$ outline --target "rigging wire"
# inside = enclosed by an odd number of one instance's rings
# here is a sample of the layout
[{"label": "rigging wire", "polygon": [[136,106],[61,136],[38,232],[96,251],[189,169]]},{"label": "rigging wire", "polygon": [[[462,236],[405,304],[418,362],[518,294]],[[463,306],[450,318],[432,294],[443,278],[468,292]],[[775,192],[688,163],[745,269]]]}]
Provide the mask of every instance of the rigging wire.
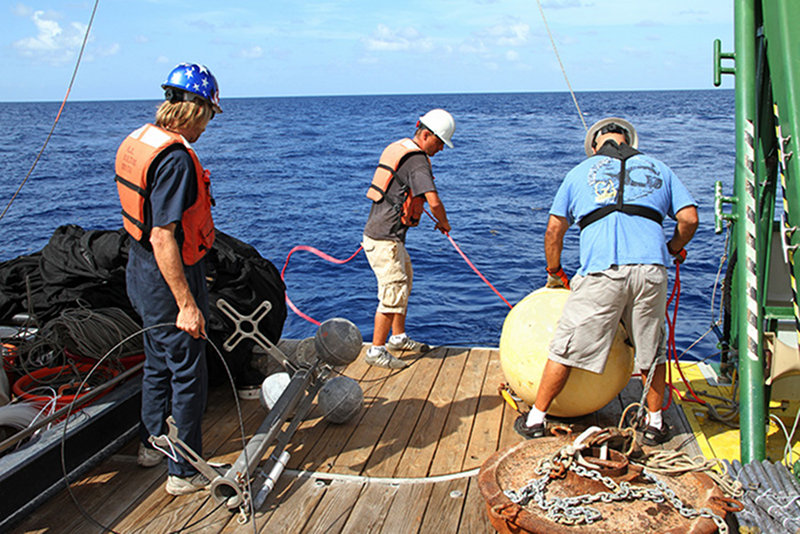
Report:
[{"label": "rigging wire", "polygon": [[[119,533],[108,526],[104,525],[94,518],[80,503],[72,489],[66,465],[65,449],[68,424],[81,391],[88,381],[94,371],[98,369],[111,354],[133,338],[155,328],[168,327],[175,327],[174,323],[159,323],[142,329],[123,339],[98,360],[77,388],[74,398],[70,404],[64,419],[60,452],[62,473],[67,491],[78,510],[86,519],[103,530],[103,532]],[[214,350],[218,356],[226,373],[233,392],[233,396],[236,409],[242,443],[247,443],[242,412],[231,371],[220,350],[208,337],[203,337]],[[257,532],[254,504],[251,499],[250,504],[250,516],[254,534]],[[245,476],[248,494],[252,495],[251,479]],[[249,465],[248,452],[246,446],[243,450],[245,464]],[[182,532],[182,529],[174,532]]]},{"label": "rigging wire", "polygon": [[100,0],[95,0],[90,19],[84,35],[81,47],[76,62],[69,85],[58,112],[47,136],[30,169],[12,196],[5,208],[0,215],[1,222],[23,187],[31,176],[51,138],[57,125],[76,78],[78,69],[82,59],[98,6]]},{"label": "rigging wire", "polygon": [[575,94],[572,88],[564,66],[559,53],[554,39],[550,29],[540,0],[537,0],[537,4],[546,30],[548,34],[554,52],[559,64],[566,83],[574,103],[585,131],[588,131],[588,127],[585,121],[583,114],[579,105]]}]

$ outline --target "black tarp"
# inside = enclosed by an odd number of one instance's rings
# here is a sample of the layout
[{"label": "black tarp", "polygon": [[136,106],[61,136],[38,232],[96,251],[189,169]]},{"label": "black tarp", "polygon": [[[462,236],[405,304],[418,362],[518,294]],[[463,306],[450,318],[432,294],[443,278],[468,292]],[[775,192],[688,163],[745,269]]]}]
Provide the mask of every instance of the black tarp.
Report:
[{"label": "black tarp", "polygon": [[[41,252],[0,263],[0,323],[9,323],[15,314],[32,312],[37,325],[42,327],[65,311],[80,306],[94,308],[117,307],[141,323],[126,296],[125,271],[129,242],[125,230],[86,230],[76,225],[66,225],[58,228]],[[244,315],[248,315],[267,299],[273,308],[258,326],[260,332],[274,343],[279,340],[286,317],[285,286],[276,267],[249,245],[217,230],[217,239],[206,260],[210,301],[210,315],[207,319],[207,332],[210,340],[220,349],[238,385],[255,385],[264,378],[248,364],[253,345],[252,341],[241,342],[231,353],[224,352],[223,343],[234,331],[233,323],[215,306],[218,299],[223,298]],[[227,380],[218,357],[213,349],[207,351],[212,385]]]}]

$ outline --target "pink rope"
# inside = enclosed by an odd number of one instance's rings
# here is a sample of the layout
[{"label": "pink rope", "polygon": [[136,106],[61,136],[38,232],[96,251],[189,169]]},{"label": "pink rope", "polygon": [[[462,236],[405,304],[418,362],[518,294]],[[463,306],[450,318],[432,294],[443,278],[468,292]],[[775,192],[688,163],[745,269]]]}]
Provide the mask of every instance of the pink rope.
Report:
[{"label": "pink rope", "polygon": [[484,276],[473,264],[463,252],[450,235],[449,233],[445,233],[447,237],[456,250],[477,275],[502,299],[509,308],[514,308],[503,296]]},{"label": "pink rope", "polygon": [[[304,245],[300,245],[292,248],[288,254],[281,272],[281,279],[285,282],[284,276],[291,257],[293,253],[300,250],[310,252],[325,260],[335,264],[344,264],[350,261],[362,250],[361,246],[348,258],[344,260],[337,259],[313,247]],[[459,254],[472,269],[500,298],[509,308],[514,308],[503,296],[486,278],[475,266],[456,243],[449,233],[445,234],[455,249]],[[320,326],[320,322],[307,315],[298,309],[290,299],[287,292],[285,299],[287,304],[292,311],[302,318],[311,323]],[[425,212],[432,220],[437,221],[427,210]]]},{"label": "pink rope", "polygon": [[[341,265],[350,261],[362,250],[361,246],[348,258],[344,260],[339,260],[313,247],[302,245],[293,247],[288,254],[284,265],[281,271],[281,279],[285,282],[284,275],[290,259],[293,253],[299,250],[310,252],[329,262]],[[298,309],[290,299],[287,291],[285,298],[286,302],[290,309],[296,313],[297,315],[311,323],[319,326],[320,322],[307,315]]]},{"label": "pink rope", "polygon": [[[445,234],[455,249],[472,269],[500,298],[509,308],[514,308],[503,296],[485,277],[474,265],[463,252],[450,235],[449,232],[445,232]],[[438,221],[426,210],[423,211],[435,222],[438,224]]]}]

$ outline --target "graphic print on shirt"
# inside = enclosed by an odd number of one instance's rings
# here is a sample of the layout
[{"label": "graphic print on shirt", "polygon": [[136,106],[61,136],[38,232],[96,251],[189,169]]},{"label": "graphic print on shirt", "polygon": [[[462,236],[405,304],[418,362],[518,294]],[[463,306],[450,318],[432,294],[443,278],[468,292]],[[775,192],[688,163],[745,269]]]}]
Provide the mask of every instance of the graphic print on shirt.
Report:
[{"label": "graphic print on shirt", "polygon": [[[649,195],[663,186],[663,181],[656,168],[652,163],[646,161],[632,160],[634,158],[628,160],[626,164],[625,189],[625,202],[631,202]],[[592,166],[588,174],[588,183],[594,192],[595,202],[600,205],[610,204],[616,200],[619,174],[619,165],[614,158],[604,157]]]}]

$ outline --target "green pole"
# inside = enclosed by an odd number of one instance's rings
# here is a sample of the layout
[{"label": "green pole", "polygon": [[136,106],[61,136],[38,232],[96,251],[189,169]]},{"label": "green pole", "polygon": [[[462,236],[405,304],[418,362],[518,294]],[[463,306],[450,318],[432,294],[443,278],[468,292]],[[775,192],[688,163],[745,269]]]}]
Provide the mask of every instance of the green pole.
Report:
[{"label": "green pole", "polygon": [[736,143],[735,196],[739,198],[736,208],[739,223],[735,237],[735,246],[737,250],[737,265],[734,290],[737,297],[737,315],[740,320],[738,342],[740,387],[740,424],[741,440],[740,444],[741,462],[745,464],[765,459],[765,410],[764,379],[760,330],[762,323],[758,290],[759,268],[757,250],[758,234],[757,191],[755,153],[758,133],[756,127],[755,19],[754,0],[737,0],[735,6],[735,60],[736,82],[735,101],[737,138]]}]

